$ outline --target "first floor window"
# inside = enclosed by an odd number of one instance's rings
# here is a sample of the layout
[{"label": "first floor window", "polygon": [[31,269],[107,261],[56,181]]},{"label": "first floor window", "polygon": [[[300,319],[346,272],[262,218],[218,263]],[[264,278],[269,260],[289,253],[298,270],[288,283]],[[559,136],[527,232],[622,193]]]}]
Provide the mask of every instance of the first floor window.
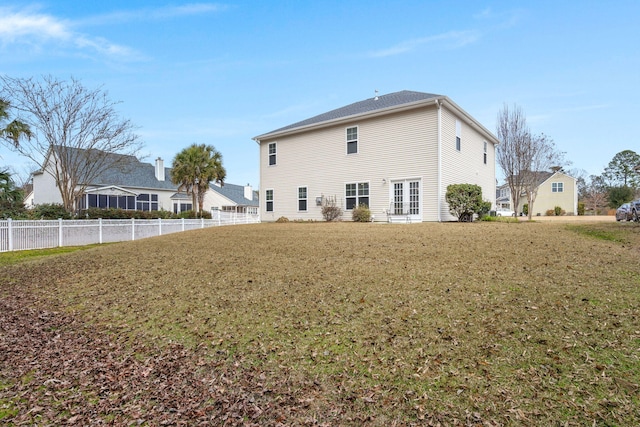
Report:
[{"label": "first floor window", "polygon": [[307,209],[307,187],[299,187],[298,190],[298,210],[301,211],[306,211]]},{"label": "first floor window", "polygon": [[273,212],[274,208],[273,203],[274,194],[272,189],[268,190],[266,190],[265,198],[266,204],[266,211],[269,212]]},{"label": "first floor window", "polygon": [[174,213],[177,213],[184,212],[193,210],[192,203],[175,203],[174,206]]},{"label": "first floor window", "polygon": [[121,196],[97,194],[86,194],[86,207],[84,201],[80,204],[85,208],[92,208],[132,210],[136,209],[136,196]]},{"label": "first floor window", "polygon": [[137,196],[136,203],[136,209],[142,211],[158,211],[158,194],[152,194],[142,193]]},{"label": "first floor window", "polygon": [[557,192],[563,192],[563,183],[561,182],[553,182],[552,185],[552,192],[556,193]]},{"label": "first floor window", "polygon": [[369,206],[369,182],[362,182],[360,183],[349,183],[345,185],[345,201],[346,209],[349,210],[353,209],[358,206],[362,205]]}]

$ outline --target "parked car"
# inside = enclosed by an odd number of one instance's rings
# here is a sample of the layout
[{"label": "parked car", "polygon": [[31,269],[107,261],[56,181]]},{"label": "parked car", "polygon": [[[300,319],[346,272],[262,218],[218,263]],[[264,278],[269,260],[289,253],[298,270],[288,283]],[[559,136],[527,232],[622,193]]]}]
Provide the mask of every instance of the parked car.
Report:
[{"label": "parked car", "polygon": [[640,199],[637,199],[631,202],[630,203],[630,220],[637,221],[635,222],[640,222]]},{"label": "parked car", "polygon": [[632,220],[632,216],[631,203],[624,203],[618,208],[617,209],[615,214],[616,220],[617,221],[628,221]]},{"label": "parked car", "polygon": [[505,208],[500,208],[496,210],[496,216],[509,217],[514,217],[516,216],[515,212],[509,209]]}]

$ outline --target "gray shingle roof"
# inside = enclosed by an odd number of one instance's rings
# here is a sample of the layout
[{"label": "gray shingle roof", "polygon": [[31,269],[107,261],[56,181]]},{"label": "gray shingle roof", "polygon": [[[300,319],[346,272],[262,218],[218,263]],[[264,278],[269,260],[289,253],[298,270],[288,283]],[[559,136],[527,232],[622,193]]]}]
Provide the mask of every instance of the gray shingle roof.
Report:
[{"label": "gray shingle roof", "polygon": [[210,188],[214,191],[222,195],[232,201],[238,205],[247,206],[259,206],[257,192],[253,191],[252,192],[253,199],[249,200],[244,197],[244,186],[226,183],[221,187],[214,184],[210,184]]},{"label": "gray shingle roof", "polygon": [[102,186],[112,185],[139,188],[159,189],[168,190],[177,190],[177,185],[171,182],[170,168],[165,168],[165,181],[159,181],[155,175],[155,166],[151,164],[141,162],[136,158],[132,156],[124,156],[121,163],[104,171],[96,178],[92,184]]},{"label": "gray shingle roof", "polygon": [[403,91],[396,92],[368,99],[351,104],[295,123],[269,132],[266,135],[324,122],[348,117],[376,111],[424,100],[439,98],[441,95],[419,92],[403,90]]}]

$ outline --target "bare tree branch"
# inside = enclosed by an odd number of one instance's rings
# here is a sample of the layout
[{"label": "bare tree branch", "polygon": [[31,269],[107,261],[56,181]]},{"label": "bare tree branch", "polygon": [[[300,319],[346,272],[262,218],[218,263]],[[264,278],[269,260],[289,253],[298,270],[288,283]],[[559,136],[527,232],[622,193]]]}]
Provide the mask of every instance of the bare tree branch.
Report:
[{"label": "bare tree branch", "polygon": [[70,211],[74,210],[77,197],[84,193],[88,184],[92,183],[106,169],[117,167],[124,157],[111,154],[136,155],[141,147],[133,124],[128,120],[121,118],[115,109],[117,102],[110,100],[102,88],[90,89],[82,85],[80,81],[72,77],[69,81],[63,81],[50,76],[44,76],[41,80],[14,78],[0,76],[3,87],[0,93],[2,97],[10,100],[12,106],[19,114],[19,119],[30,127],[34,133],[34,138],[18,143],[13,149],[35,162],[44,172],[53,176],[59,189],[65,208]]}]

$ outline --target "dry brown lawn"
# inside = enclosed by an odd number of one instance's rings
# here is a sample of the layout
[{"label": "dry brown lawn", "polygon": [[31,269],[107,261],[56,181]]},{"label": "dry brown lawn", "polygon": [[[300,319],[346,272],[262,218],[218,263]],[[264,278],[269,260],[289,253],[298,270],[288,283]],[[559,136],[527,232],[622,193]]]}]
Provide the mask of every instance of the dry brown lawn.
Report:
[{"label": "dry brown lawn", "polygon": [[392,225],[341,223],[287,223],[214,228],[89,249],[0,268],[0,421],[10,425],[89,424],[102,425],[438,425],[510,426],[531,425],[640,425],[640,224],[628,223],[494,223]]}]

